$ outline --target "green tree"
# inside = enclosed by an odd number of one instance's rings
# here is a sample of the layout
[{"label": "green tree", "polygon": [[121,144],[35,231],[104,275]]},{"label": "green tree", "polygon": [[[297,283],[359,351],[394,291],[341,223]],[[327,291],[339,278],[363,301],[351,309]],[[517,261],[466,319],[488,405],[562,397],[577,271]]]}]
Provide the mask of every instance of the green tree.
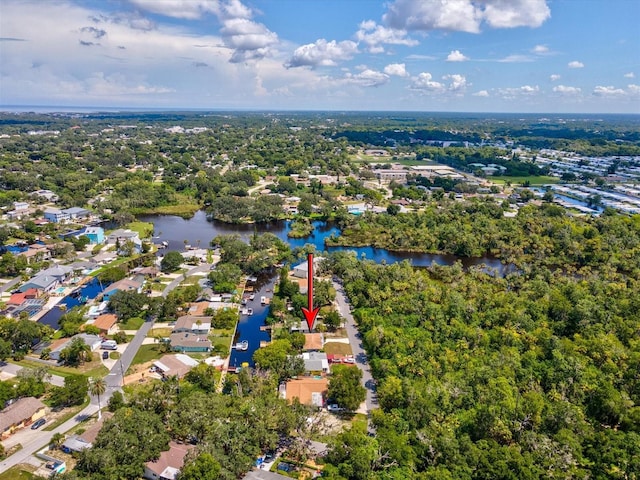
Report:
[{"label": "green tree", "polygon": [[68,346],[63,349],[60,353],[60,358],[66,365],[77,366],[84,363],[91,355],[91,348],[80,338],[73,338]]},{"label": "green tree", "polygon": [[104,379],[96,377],[92,377],[89,381],[89,393],[94,396],[97,396],[98,404],[98,420],[102,419],[101,418],[101,412],[100,395],[104,394],[106,390],[106,383]]},{"label": "green tree", "polygon": [[82,404],[86,398],[89,385],[87,377],[83,375],[71,375],[64,378],[64,387],[53,387],[52,392],[50,397],[52,405],[58,407],[63,407]]},{"label": "green tree", "polygon": [[126,405],[124,399],[123,395],[120,391],[116,390],[112,395],[109,400],[107,408],[110,412],[114,412]]},{"label": "green tree", "polygon": [[109,298],[109,309],[117,315],[119,321],[139,316],[147,303],[148,299],[146,295],[138,293],[134,291],[118,291]]},{"label": "green tree", "polygon": [[184,260],[183,256],[179,252],[175,251],[168,251],[164,256],[161,261],[161,268],[162,272],[173,272],[179,269]]},{"label": "green tree", "polygon": [[336,402],[336,403],[349,411],[353,411],[357,410],[366,397],[366,389],[361,385],[362,373],[360,369],[355,367],[344,365],[337,365],[333,367],[328,387],[328,398]]},{"label": "green tree", "polygon": [[186,463],[181,470],[177,478],[179,480],[219,480],[221,471],[221,467],[218,461],[210,454],[205,452],[200,454],[191,461]]}]

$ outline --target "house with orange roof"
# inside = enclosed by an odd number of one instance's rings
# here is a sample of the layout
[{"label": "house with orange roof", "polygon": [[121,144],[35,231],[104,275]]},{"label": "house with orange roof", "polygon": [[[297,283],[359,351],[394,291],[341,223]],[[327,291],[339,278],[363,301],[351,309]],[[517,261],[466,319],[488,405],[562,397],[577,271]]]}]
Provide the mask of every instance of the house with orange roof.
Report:
[{"label": "house with orange roof", "polygon": [[150,461],[145,463],[145,469],[143,478],[151,480],[156,480],[160,479],[167,480],[175,480],[178,476],[180,470],[184,465],[184,461],[187,454],[194,446],[192,445],[181,444],[171,441],[169,444],[169,450],[162,452],[157,460]]},{"label": "house with orange roof", "polygon": [[280,385],[280,397],[286,399],[290,404],[296,397],[301,404],[322,408],[328,391],[328,379],[325,377],[320,378],[312,377],[301,377],[301,378],[289,380],[289,381]]},{"label": "house with orange roof", "polygon": [[304,333],[305,343],[303,349],[306,351],[320,351],[324,346],[324,333]]},{"label": "house with orange roof", "polygon": [[96,327],[100,329],[100,333],[104,335],[112,335],[117,329],[117,316],[114,314],[100,314],[96,319],[93,324]]}]

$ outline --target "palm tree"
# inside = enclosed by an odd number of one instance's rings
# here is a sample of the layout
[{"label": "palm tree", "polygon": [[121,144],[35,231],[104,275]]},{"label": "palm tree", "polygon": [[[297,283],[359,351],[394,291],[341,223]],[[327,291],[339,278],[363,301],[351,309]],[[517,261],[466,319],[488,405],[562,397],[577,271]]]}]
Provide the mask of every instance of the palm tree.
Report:
[{"label": "palm tree", "polygon": [[91,377],[89,385],[89,391],[91,395],[97,396],[98,400],[98,419],[101,420],[101,414],[100,395],[105,393],[106,389],[106,383],[103,378]]}]

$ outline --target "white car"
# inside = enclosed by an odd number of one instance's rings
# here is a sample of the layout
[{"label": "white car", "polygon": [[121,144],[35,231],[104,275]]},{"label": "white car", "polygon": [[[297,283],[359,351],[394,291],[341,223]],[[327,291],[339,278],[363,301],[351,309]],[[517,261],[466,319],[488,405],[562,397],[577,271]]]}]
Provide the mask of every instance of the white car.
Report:
[{"label": "white car", "polygon": [[340,412],[344,411],[344,408],[340,407],[338,404],[330,404],[328,405],[327,406],[327,410],[330,412]]}]

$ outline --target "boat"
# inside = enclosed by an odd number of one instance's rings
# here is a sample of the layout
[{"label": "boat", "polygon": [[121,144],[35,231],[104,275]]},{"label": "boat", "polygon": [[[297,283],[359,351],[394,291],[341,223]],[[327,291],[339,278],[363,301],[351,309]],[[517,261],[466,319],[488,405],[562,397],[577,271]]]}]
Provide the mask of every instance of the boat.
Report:
[{"label": "boat", "polygon": [[248,308],[247,311],[247,315],[253,315],[253,310],[252,308]]},{"label": "boat", "polygon": [[261,296],[261,297],[260,301],[261,305],[265,305],[267,303],[266,298],[265,296]]},{"label": "boat", "polygon": [[236,343],[233,348],[237,350],[244,351],[248,350],[248,342],[249,341],[245,340],[244,341]]},{"label": "boat", "polygon": [[241,314],[242,315],[248,315],[249,313],[248,309],[244,308],[243,309],[242,308],[240,312]]},{"label": "boat", "polygon": [[252,301],[255,299],[255,293],[254,295],[253,293],[249,295],[249,300]]},{"label": "boat", "polygon": [[243,304],[241,305],[246,305],[247,303],[247,298],[243,298],[241,303]]}]

